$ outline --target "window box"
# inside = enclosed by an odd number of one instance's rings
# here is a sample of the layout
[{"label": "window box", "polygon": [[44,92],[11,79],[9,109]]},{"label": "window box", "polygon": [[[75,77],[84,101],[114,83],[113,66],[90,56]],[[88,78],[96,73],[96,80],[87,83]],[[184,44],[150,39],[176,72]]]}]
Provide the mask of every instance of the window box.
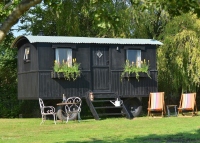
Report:
[{"label": "window box", "polygon": [[[130,75],[127,71],[123,76],[124,77],[129,77],[127,78],[132,77],[136,78],[134,77],[136,77],[136,73],[130,73]],[[143,72],[139,72],[138,75],[139,73],[139,77],[149,77],[149,74],[148,76],[149,72],[148,74]]]},{"label": "window box", "polygon": [[121,80],[124,77],[135,77],[139,82],[139,77],[142,77],[147,76],[151,78],[149,74],[149,60],[148,63],[147,63],[144,58],[144,61],[139,61],[136,63],[132,62],[131,64],[129,61],[130,60],[126,60],[124,67],[124,69],[121,75]]},{"label": "window box", "polygon": [[59,78],[64,78],[64,77],[63,73],[59,72],[56,72],[52,71],[51,74],[51,78],[54,78],[52,79],[56,78],[61,79]]},{"label": "window box", "polygon": [[[67,77],[65,76],[63,72],[56,72],[52,71],[51,74],[51,78],[54,79],[65,79],[71,81],[73,81],[77,79],[80,75],[81,74],[77,75],[76,73],[73,73],[73,76]],[[70,74],[72,74],[71,72]],[[72,77],[73,77],[73,78],[72,79]]]}]

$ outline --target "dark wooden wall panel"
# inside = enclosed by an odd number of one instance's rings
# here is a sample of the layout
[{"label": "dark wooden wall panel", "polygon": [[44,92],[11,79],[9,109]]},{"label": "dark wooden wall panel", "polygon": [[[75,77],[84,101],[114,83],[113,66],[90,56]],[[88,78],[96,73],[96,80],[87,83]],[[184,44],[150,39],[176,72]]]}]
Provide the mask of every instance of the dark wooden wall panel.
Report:
[{"label": "dark wooden wall panel", "polygon": [[52,48],[51,44],[37,44],[38,48],[39,46],[38,51],[38,55],[39,69],[42,70],[53,70],[53,67],[55,59],[55,55],[54,50],[56,49]]},{"label": "dark wooden wall panel", "polygon": [[[111,70],[116,70],[123,69],[123,67],[125,63],[125,50],[123,48],[124,46],[111,45],[110,48],[110,50],[111,54],[110,52],[111,58],[110,62],[111,68]],[[116,49],[118,46],[119,50],[117,51]]]},{"label": "dark wooden wall panel", "polygon": [[72,51],[75,52],[76,52],[76,58],[78,63],[81,63],[80,66],[82,70],[90,70],[90,49],[88,44],[79,44],[77,45],[75,50]]},{"label": "dark wooden wall panel", "polygon": [[38,72],[34,72],[30,73],[26,73],[20,74],[18,76],[18,98],[21,99],[38,99]]},{"label": "dark wooden wall panel", "polygon": [[48,72],[40,72],[39,77],[40,77],[39,80],[40,85],[39,86],[39,97],[43,98],[44,99],[62,99],[62,95],[64,94],[67,96],[65,97],[76,96],[83,97],[88,90],[89,92],[89,80],[91,79],[90,74],[91,73],[87,72],[82,73],[82,77],[78,79],[75,81],[68,81],[62,78],[63,79],[53,79],[51,78],[51,74]]},{"label": "dark wooden wall panel", "polygon": [[[22,73],[25,72],[34,71],[38,70],[38,65],[37,52],[37,48],[31,44],[24,44],[23,46],[19,48],[18,53],[18,73]],[[30,47],[30,62],[27,62],[29,63],[24,62],[24,52],[26,47]]]},{"label": "dark wooden wall panel", "polygon": [[156,74],[158,73],[153,73],[151,74],[151,78],[147,77],[141,77],[140,76],[139,81],[134,77],[130,77],[128,81],[128,78],[123,78],[121,82],[121,72],[116,72],[116,71],[111,73],[112,82],[111,85],[111,91],[118,94],[119,95],[125,97],[131,97],[142,96],[140,97],[149,96],[150,91],[151,92],[156,92],[157,90]]},{"label": "dark wooden wall panel", "polygon": [[157,69],[156,66],[156,46],[154,45],[149,45],[147,46],[146,47],[144,52],[143,50],[143,58],[147,60],[149,60],[150,64],[150,69],[152,70],[156,70]]}]

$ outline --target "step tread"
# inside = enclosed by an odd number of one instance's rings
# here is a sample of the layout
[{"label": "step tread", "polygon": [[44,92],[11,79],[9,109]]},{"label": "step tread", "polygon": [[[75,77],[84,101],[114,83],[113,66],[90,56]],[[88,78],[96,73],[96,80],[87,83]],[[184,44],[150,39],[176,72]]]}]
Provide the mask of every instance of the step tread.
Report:
[{"label": "step tread", "polygon": [[108,102],[113,101],[115,100],[94,100],[91,102]]},{"label": "step tread", "polygon": [[111,115],[124,115],[124,113],[102,113],[97,115],[100,115],[98,116]]},{"label": "step tread", "polygon": [[97,109],[110,108],[122,108],[122,106],[117,107],[113,106],[103,106],[101,107],[95,107],[93,108]]}]

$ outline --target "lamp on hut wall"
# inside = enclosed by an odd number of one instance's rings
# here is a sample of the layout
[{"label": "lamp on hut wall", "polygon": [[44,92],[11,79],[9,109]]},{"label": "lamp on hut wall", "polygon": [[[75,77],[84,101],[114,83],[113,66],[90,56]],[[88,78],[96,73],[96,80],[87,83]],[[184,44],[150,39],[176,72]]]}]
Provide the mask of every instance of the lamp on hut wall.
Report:
[{"label": "lamp on hut wall", "polygon": [[116,50],[117,51],[119,51],[119,47],[117,45]]},{"label": "lamp on hut wall", "polygon": [[92,102],[94,99],[94,97],[93,92],[90,92],[89,94],[89,98]]}]

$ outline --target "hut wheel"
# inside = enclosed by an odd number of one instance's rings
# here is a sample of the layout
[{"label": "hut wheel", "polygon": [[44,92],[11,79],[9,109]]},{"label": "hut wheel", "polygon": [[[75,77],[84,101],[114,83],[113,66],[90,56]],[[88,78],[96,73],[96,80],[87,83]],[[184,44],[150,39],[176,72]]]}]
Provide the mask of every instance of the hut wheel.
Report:
[{"label": "hut wheel", "polygon": [[[57,115],[58,119],[66,121],[67,120],[67,116],[65,112],[64,106],[60,106],[62,107],[58,107],[57,110]],[[69,116],[69,120],[73,120],[77,119],[77,113],[73,113]]]},{"label": "hut wheel", "polygon": [[139,116],[142,111],[142,105],[141,101],[137,98],[127,98],[124,102],[124,104],[129,113],[133,115],[133,117],[135,117]]}]

